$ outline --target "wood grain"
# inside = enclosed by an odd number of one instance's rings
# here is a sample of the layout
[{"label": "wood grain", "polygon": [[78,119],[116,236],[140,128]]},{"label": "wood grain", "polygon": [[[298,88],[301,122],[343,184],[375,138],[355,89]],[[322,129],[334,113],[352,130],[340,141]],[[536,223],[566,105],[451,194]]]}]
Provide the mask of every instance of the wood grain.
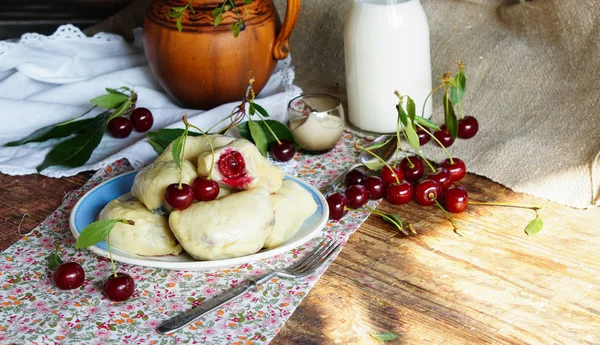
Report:
[{"label": "wood grain", "polygon": [[[461,183],[470,193],[471,199],[519,202],[544,205],[540,213],[545,222],[545,229],[534,237],[527,237],[523,232],[524,227],[535,215],[533,211],[507,208],[472,206],[466,212],[455,217],[466,237],[455,235],[449,222],[438,209],[410,204],[397,207],[383,201],[378,208],[385,211],[399,213],[413,224],[419,235],[407,237],[398,233],[377,217],[370,217],[350,239],[340,254],[282,329],[271,344],[381,344],[368,335],[372,332],[392,331],[400,336],[388,344],[600,344],[600,241],[599,232],[600,209],[577,210],[513,192],[484,178],[468,174]],[[4,249],[19,237],[16,230],[24,212],[31,214],[23,221],[22,232],[28,231],[57,207],[66,192],[83,184],[90,173],[62,179],[51,179],[40,176],[12,177],[0,174],[0,215],[3,221],[0,248]]]}]

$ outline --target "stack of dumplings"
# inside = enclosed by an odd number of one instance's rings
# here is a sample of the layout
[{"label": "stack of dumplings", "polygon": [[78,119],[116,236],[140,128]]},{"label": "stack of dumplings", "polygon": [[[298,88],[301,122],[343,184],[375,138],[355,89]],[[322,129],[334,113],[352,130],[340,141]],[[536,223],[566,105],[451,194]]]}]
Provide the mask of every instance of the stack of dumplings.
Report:
[{"label": "stack of dumplings", "polygon": [[[183,250],[197,260],[217,260],[253,254],[263,249],[277,247],[293,236],[301,227],[304,221],[317,210],[317,205],[309,192],[292,180],[283,180],[283,172],[264,157],[250,141],[221,135],[209,135],[196,137],[187,137],[182,168],[182,182],[191,185],[197,176],[208,176],[219,184],[220,192],[216,200],[211,201],[195,202],[186,210],[172,210],[164,199],[164,192],[168,185],[179,182],[179,172],[172,158],[172,145],[168,146],[155,162],[140,171],[136,176],[131,190],[132,200],[113,200],[100,212],[99,219],[111,219],[122,218],[136,221],[134,226],[117,223],[111,233],[111,245],[123,251],[144,256],[179,255]],[[211,144],[214,148],[214,167],[210,170],[212,161]]]}]

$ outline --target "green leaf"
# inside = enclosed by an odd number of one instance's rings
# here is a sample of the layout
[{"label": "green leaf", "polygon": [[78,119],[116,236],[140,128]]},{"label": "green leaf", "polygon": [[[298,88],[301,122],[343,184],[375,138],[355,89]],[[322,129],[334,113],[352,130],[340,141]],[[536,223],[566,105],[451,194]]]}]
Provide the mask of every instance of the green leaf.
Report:
[{"label": "green leaf", "polygon": [[107,120],[105,113],[103,113],[94,118],[94,122],[84,131],[72,138],[64,141],[55,146],[46,156],[41,165],[36,168],[40,172],[50,166],[56,166],[58,165],[70,167],[77,167],[86,163],[95,149],[101,141],[106,128]]},{"label": "green leaf", "polygon": [[181,18],[178,18],[176,22],[176,26],[178,31],[180,32],[184,31],[183,30],[181,22]]},{"label": "green leaf", "polygon": [[211,14],[212,17],[214,18],[221,14],[222,12],[222,11],[221,7],[217,7],[219,8],[214,9]]},{"label": "green leaf", "polygon": [[121,219],[107,219],[105,220],[100,220],[92,223],[85,227],[77,239],[75,246],[75,248],[79,249],[86,248],[95,244],[105,239],[113,228],[115,224],[121,222]]},{"label": "green leaf", "polygon": [[48,262],[48,267],[52,270],[53,270],[57,267],[63,263],[63,261],[60,257],[60,252],[58,243],[55,243],[55,252],[49,255],[47,260]]},{"label": "green leaf", "polygon": [[116,108],[110,116],[108,120],[110,121],[110,120],[120,116],[126,112],[130,108],[132,104],[131,99],[128,98],[128,99],[117,108]]},{"label": "green leaf", "polygon": [[253,102],[249,103],[254,107],[254,109],[264,117],[268,118],[269,116],[268,112],[261,106],[260,105]]},{"label": "green leaf", "polygon": [[220,14],[216,16],[214,22],[214,26],[218,26],[221,22],[223,18],[222,15],[223,14]]},{"label": "green leaf", "polygon": [[528,236],[532,236],[538,233],[542,230],[544,224],[542,220],[539,216],[536,216],[525,228],[525,232]]},{"label": "green leaf", "polygon": [[409,119],[413,122],[415,121],[416,113],[416,109],[415,102],[409,97],[407,97],[407,114]]},{"label": "green leaf", "polygon": [[90,102],[100,107],[107,109],[114,109],[120,106],[130,98],[122,93],[109,93],[94,98]]},{"label": "green leaf", "polygon": [[123,95],[127,97],[128,96],[123,93],[123,92],[116,90],[118,89],[109,88],[105,88],[105,90],[109,93],[114,94],[118,94]]},{"label": "green leaf", "polygon": [[166,14],[171,18],[180,18],[182,14],[181,12],[178,12],[171,10]]},{"label": "green leaf", "polygon": [[385,215],[381,215],[381,218],[385,221],[395,226],[398,230],[399,231],[406,235],[410,235],[409,234],[404,228],[403,222],[404,222],[403,218],[396,214],[387,214]]},{"label": "green leaf", "polygon": [[147,141],[159,155],[163,153],[166,148],[166,146],[164,146],[161,144],[153,140],[149,139]]},{"label": "green leaf", "polygon": [[410,146],[417,152],[420,150],[420,145],[418,136],[413,126],[409,124],[403,128],[403,131],[406,139]]},{"label": "green leaf", "polygon": [[384,332],[380,333],[369,333],[370,336],[376,339],[381,342],[385,342],[396,339],[398,336],[398,335],[392,332]]},{"label": "green leaf", "polygon": [[[163,152],[169,144],[179,137],[184,133],[184,129],[161,129],[155,132],[148,132],[149,142],[159,154]],[[203,134],[191,131],[188,131],[188,136],[200,136]]]},{"label": "green leaf", "polygon": [[404,109],[401,101],[400,101],[397,106],[398,112],[399,117],[401,122],[403,126],[407,126],[408,122],[408,118],[407,114]]},{"label": "green leaf", "polygon": [[249,104],[249,114],[252,115],[250,116],[255,115],[256,111],[256,107],[255,109],[254,104],[255,103],[251,102]]},{"label": "green leaf", "polygon": [[261,154],[266,157],[268,145],[267,140],[265,133],[260,125],[253,121],[248,121],[248,125],[250,130],[251,136],[255,145]]},{"label": "green leaf", "polygon": [[453,139],[456,139],[458,132],[458,128],[457,119],[454,110],[453,103],[447,98],[445,93],[443,96],[443,104],[445,116],[445,123],[448,131],[451,135]]},{"label": "green leaf", "polygon": [[448,79],[448,83],[449,83],[451,87],[458,87],[458,85],[456,79],[453,77],[449,77]]},{"label": "green leaf", "polygon": [[394,136],[390,136],[385,142],[377,144],[369,145],[371,146],[366,147],[366,149],[370,150],[374,150],[385,146],[391,142],[391,141],[395,139],[395,137]]},{"label": "green leaf", "polygon": [[425,127],[427,127],[437,131],[437,130],[441,130],[439,126],[428,119],[420,116],[416,116],[415,119],[416,122]]},{"label": "green leaf", "polygon": [[171,11],[178,12],[178,13],[182,13],[186,10],[187,6],[180,6],[176,7],[171,7]]},{"label": "green leaf", "polygon": [[231,29],[232,29],[234,38],[237,38],[239,36],[240,30],[240,22],[236,22],[232,24]]},{"label": "green leaf", "polygon": [[246,5],[252,4],[253,0],[245,0],[242,2]]},{"label": "green leaf", "polygon": [[178,169],[181,169],[181,164],[182,164],[181,160],[182,156],[183,146],[186,136],[184,132],[183,134],[173,141],[172,152],[172,156],[175,163]]},{"label": "green leaf", "polygon": [[[42,142],[51,139],[67,137],[71,135],[89,128],[90,126],[95,124],[94,119],[86,119],[68,123],[61,125],[53,125],[44,127],[21,139],[7,143],[3,146],[9,147],[23,145],[31,142]],[[102,114],[109,114],[106,112]]]},{"label": "green leaf", "polygon": [[455,78],[457,86],[451,86],[450,89],[450,98],[452,102],[452,103],[456,105],[460,103],[464,95],[466,86],[466,77],[463,72],[464,71],[459,71],[456,76]]},{"label": "green leaf", "polygon": [[[273,136],[273,135],[266,125],[268,124],[271,129],[279,139],[284,139],[288,140],[293,143],[296,149],[303,147],[297,143],[288,127],[281,123],[275,120],[263,120],[255,122],[260,125],[264,132],[267,139],[267,146],[269,146],[278,140]],[[253,141],[248,125],[248,121],[245,121],[237,126],[238,131],[241,136],[246,139],[253,142]]]}]

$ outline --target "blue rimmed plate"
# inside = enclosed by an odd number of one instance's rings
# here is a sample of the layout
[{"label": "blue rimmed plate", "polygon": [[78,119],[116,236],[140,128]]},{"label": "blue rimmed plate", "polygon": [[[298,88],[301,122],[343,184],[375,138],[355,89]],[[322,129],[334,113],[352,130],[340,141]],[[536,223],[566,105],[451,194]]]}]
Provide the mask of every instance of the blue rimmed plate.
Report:
[{"label": "blue rimmed plate", "polygon": [[[142,256],[133,254],[113,248],[112,253],[113,259],[123,263],[175,270],[210,270],[236,266],[247,263],[253,262],[280,254],[304,244],[318,234],[324,226],[329,216],[329,211],[326,200],[318,190],[298,179],[287,175],[284,179],[291,179],[310,192],[318,207],[314,214],[304,222],[301,228],[294,236],[275,248],[261,251],[257,253],[240,257],[220,260],[206,261],[199,261],[194,259],[185,252],[177,256]],[[99,213],[111,200],[121,197],[130,192],[137,170],[113,178],[99,185],[88,192],[79,200],[73,209],[70,218],[70,229],[76,239],[85,227],[96,220]],[[107,243],[103,241],[89,248],[93,253],[109,258]]]}]

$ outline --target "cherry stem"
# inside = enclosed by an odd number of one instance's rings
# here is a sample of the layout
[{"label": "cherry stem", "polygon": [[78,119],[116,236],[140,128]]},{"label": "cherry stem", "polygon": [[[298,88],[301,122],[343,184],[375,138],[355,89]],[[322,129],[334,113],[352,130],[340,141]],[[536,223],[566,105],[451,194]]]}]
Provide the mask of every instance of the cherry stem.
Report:
[{"label": "cherry stem", "polygon": [[112,252],[110,242],[110,231],[107,237],[107,240],[109,255],[110,260],[113,272],[114,277],[117,278],[117,274],[116,269],[112,255]]},{"label": "cherry stem", "polygon": [[178,167],[179,171],[179,182],[178,189],[181,190],[182,188],[182,178],[183,174],[182,171],[183,171],[182,167],[184,160],[185,147],[186,145],[189,128],[189,124],[187,121],[187,114],[184,114],[182,120],[185,126],[185,129],[183,135],[184,136],[183,140],[182,149],[180,155],[180,166]]},{"label": "cherry stem", "polygon": [[400,184],[400,181],[397,175],[393,169],[387,162],[370,150],[359,145],[360,144],[354,144],[356,145],[358,149],[363,150],[369,153],[373,156],[377,158],[379,160],[387,167],[388,167],[393,174],[396,180],[397,184]]},{"label": "cherry stem", "polygon": [[421,117],[425,117],[424,113],[426,104],[428,100],[433,94],[433,93],[439,89],[444,86],[444,83],[441,83],[441,84],[434,88],[427,96],[423,104],[422,113]]},{"label": "cherry stem", "polygon": [[210,179],[215,162],[215,155],[214,148],[213,144],[211,140],[208,136],[206,132],[203,131],[203,130],[196,126],[187,122],[187,119],[184,119],[184,123],[188,126],[189,126],[199,131],[207,140],[211,149],[211,156],[212,154],[211,161],[211,165],[208,174],[207,178]]},{"label": "cherry stem", "polygon": [[442,211],[447,218],[448,218],[451,223],[453,227],[454,232],[461,236],[465,236],[465,235],[459,228],[453,218],[451,214],[443,208],[443,206],[438,202],[433,193],[430,193],[429,196],[436,204]]},{"label": "cherry stem", "polygon": [[[400,116],[398,116],[398,119],[396,129],[397,144],[399,149],[401,150],[407,160],[411,169],[415,166],[414,165],[404,150],[401,145],[400,130],[401,123]],[[403,98],[397,90],[394,90],[394,94],[399,98],[398,108],[402,107]],[[406,133],[405,135],[404,130],[403,128],[403,133],[406,139]],[[398,109],[398,112],[400,112],[400,109]]]},{"label": "cherry stem", "polygon": [[281,145],[281,142],[277,136],[269,125],[263,117],[258,113],[255,114],[258,116],[268,129],[276,140],[279,145]]},{"label": "cherry stem", "polygon": [[[226,127],[217,132],[225,131],[225,133],[228,133],[230,129],[244,119],[246,114],[245,109],[245,104],[250,100],[254,100],[255,96],[253,88],[253,84],[255,80],[253,76],[249,81],[247,88],[240,104],[241,105],[236,106],[229,115],[213,124],[206,132],[209,133],[219,124],[228,119],[232,122]],[[234,116],[242,114],[241,115],[234,119]]]},{"label": "cherry stem", "polygon": [[440,145],[445,152],[448,157],[451,165],[454,165],[454,161],[452,157],[446,147],[430,132],[423,126],[417,123],[416,125],[432,138],[435,141]]},{"label": "cherry stem", "polygon": [[510,207],[528,209],[536,211],[541,209],[543,207],[540,205],[534,205],[522,204],[506,202],[485,202],[469,200],[469,204],[472,205],[491,206]]},{"label": "cherry stem", "polygon": [[[399,224],[397,220],[390,216],[390,214],[385,212],[379,211],[364,204],[363,208],[367,209],[365,210],[357,209],[353,209],[348,207],[344,207],[344,211],[354,211],[366,213],[370,213],[381,216],[383,218],[395,225],[404,235],[409,236],[409,233],[403,228],[405,227],[401,222],[406,222],[403,218],[397,215],[401,219]],[[410,224],[407,222],[409,230],[414,234],[416,233]]]}]

